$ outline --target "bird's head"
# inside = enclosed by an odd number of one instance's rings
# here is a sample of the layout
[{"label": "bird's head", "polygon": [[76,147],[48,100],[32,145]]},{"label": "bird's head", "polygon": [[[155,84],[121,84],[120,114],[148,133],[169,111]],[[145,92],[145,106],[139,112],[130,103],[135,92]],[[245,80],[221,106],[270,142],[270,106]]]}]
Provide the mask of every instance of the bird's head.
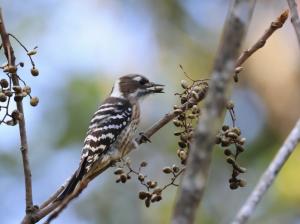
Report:
[{"label": "bird's head", "polygon": [[125,98],[134,100],[138,100],[146,96],[150,95],[154,93],[163,93],[163,86],[165,85],[158,84],[151,82],[145,77],[139,74],[129,74],[131,75],[126,75],[119,78],[115,83],[111,93],[111,97]]}]

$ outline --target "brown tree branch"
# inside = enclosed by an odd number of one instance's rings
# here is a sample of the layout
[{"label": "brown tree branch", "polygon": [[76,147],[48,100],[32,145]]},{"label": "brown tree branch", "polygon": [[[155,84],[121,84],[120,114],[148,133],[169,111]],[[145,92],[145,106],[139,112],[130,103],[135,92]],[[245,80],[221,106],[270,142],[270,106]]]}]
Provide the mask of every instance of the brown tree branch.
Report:
[{"label": "brown tree branch", "polygon": [[294,27],[298,41],[298,44],[300,48],[300,21],[298,11],[296,0],[287,0],[291,13],[291,21]]},{"label": "brown tree branch", "polygon": [[246,223],[250,216],[253,214],[256,207],[261,200],[264,195],[273,183],[275,179],[278,175],[281,169],[295,149],[297,145],[300,141],[300,118],[290,133],[270,164],[264,173],[261,177],[258,183],[250,195],[245,203],[239,211],[234,220],[231,224],[242,224]]},{"label": "brown tree branch", "polygon": [[194,222],[196,211],[202,198],[206,182],[212,153],[212,149],[215,143],[215,137],[218,129],[223,121],[226,101],[226,93],[229,89],[230,85],[230,80],[235,68],[235,62],[241,45],[251,18],[255,3],[255,0],[235,0],[229,13],[225,26],[221,43],[214,66],[210,86],[201,117],[195,131],[194,138],[189,155],[185,172],[182,181],[174,211],[172,221],[173,224],[190,224]]},{"label": "brown tree branch", "polygon": [[[21,120],[20,118],[19,123],[19,129],[21,145],[20,149],[22,154],[23,166],[25,179],[25,183],[26,209],[26,214],[31,214],[33,211],[32,188],[31,175],[31,171],[28,156],[28,146],[26,132],[25,120],[23,106],[22,102],[20,101],[21,102],[16,102],[17,108],[18,111],[23,115]],[[13,49],[10,42],[8,33],[6,31],[1,8],[0,9],[0,32],[2,43],[6,57],[8,62],[8,66],[15,66],[15,57]],[[19,86],[19,81],[18,77],[16,73],[12,73],[11,75],[14,87],[15,86]]]}]

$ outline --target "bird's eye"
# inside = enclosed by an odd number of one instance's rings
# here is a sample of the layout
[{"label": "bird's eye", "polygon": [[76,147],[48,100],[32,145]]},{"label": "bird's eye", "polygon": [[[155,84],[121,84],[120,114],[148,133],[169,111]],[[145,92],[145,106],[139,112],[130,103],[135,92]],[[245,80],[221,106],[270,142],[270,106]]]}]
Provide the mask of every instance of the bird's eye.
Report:
[{"label": "bird's eye", "polygon": [[138,82],[142,85],[146,85],[144,84],[149,83],[149,80],[148,80],[144,78],[142,79]]}]

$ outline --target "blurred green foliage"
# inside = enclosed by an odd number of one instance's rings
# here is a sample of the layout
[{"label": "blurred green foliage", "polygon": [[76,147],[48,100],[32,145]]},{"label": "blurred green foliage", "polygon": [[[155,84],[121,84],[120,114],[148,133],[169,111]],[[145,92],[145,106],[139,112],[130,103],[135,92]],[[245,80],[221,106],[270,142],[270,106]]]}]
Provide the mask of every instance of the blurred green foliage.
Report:
[{"label": "blurred green foliage", "polygon": [[60,94],[63,96],[65,118],[65,129],[58,139],[58,147],[63,147],[67,145],[80,142],[84,139],[86,131],[88,131],[83,129],[88,127],[90,119],[93,113],[96,109],[96,105],[100,103],[100,99],[103,98],[103,90],[99,82],[100,81],[92,77],[88,79],[76,78],[71,80]]}]

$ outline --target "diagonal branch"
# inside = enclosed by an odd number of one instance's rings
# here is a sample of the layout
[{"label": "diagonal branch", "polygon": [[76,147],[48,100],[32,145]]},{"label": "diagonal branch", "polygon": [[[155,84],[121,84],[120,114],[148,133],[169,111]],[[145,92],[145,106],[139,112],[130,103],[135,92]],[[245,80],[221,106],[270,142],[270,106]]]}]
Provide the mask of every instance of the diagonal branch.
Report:
[{"label": "diagonal branch", "polygon": [[242,65],[251,55],[259,49],[263,47],[266,43],[267,39],[278,29],[282,27],[288,17],[289,12],[287,11],[289,10],[285,10],[276,20],[272,22],[270,26],[265,32],[258,40],[255,44],[248,49],[243,52],[240,56],[236,62],[236,67],[238,67]]},{"label": "diagonal branch", "polygon": [[283,166],[287,161],[289,157],[296,148],[297,145],[300,141],[300,118],[292,130],[289,135],[268,167],[260,179],[254,190],[253,190],[251,194],[236,216],[232,224],[242,224],[246,223],[249,218],[254,212],[257,205],[262,199],[264,195],[273,183],[278,174]]},{"label": "diagonal branch", "polygon": [[223,121],[226,101],[226,94],[230,87],[230,80],[235,68],[235,61],[238,55],[239,50],[251,19],[255,3],[255,0],[235,0],[229,13],[223,33],[223,37],[217,55],[212,73],[212,77],[208,94],[198,125],[195,131],[194,138],[188,158],[186,170],[183,177],[173,215],[172,224],[190,224],[194,222],[196,211],[202,198],[207,180],[208,172],[212,153],[212,149],[215,143],[215,136],[220,125]]},{"label": "diagonal branch", "polygon": [[[26,203],[26,214],[29,214],[33,212],[32,188],[31,175],[31,171],[28,156],[28,146],[26,133],[25,120],[23,106],[22,102],[21,101],[16,103],[17,107],[17,110],[23,115],[21,120],[20,118],[19,123],[19,131],[20,135],[21,145],[20,149],[22,154],[23,165],[25,180]],[[15,66],[15,57],[13,49],[10,42],[8,33],[6,31],[3,18],[2,15],[2,11],[0,7],[0,33],[3,46],[5,54],[6,57],[8,62],[8,66]],[[18,76],[16,73],[12,73],[11,75],[14,87],[15,86],[19,86],[19,81]]]},{"label": "diagonal branch", "polygon": [[298,11],[296,0],[287,0],[291,13],[291,21],[293,25],[297,36],[299,46],[300,48],[300,21]]}]

